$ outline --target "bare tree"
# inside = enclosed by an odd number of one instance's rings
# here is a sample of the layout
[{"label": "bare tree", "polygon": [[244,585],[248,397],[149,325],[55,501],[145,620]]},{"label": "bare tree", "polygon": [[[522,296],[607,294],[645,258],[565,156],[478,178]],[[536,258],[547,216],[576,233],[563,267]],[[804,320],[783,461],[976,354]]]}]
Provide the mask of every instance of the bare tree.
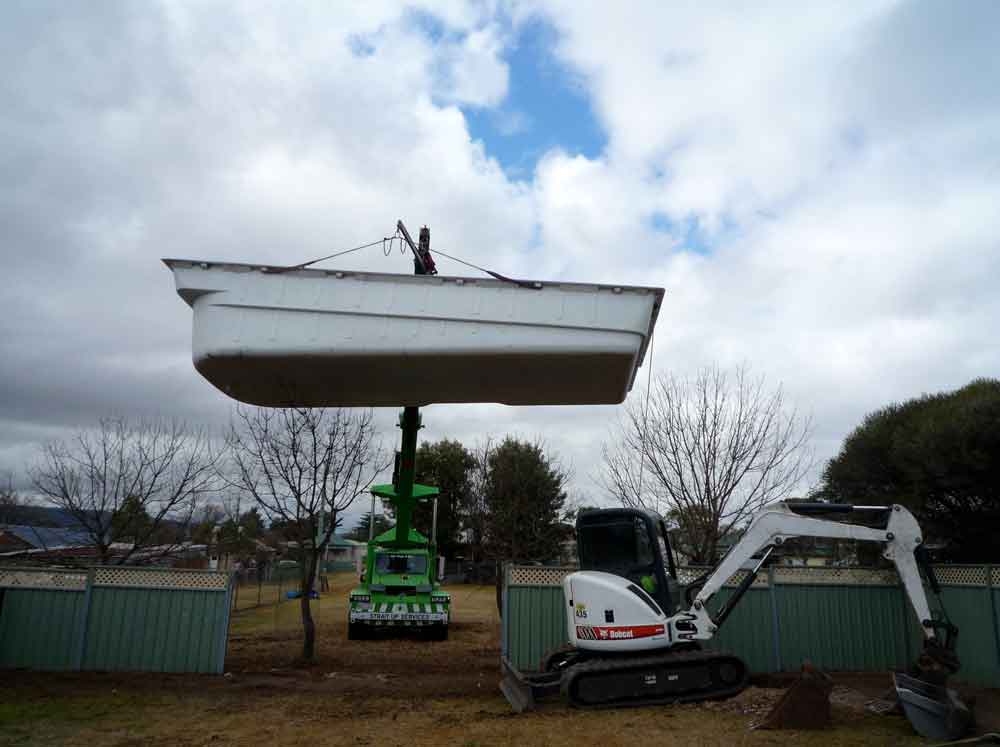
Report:
[{"label": "bare tree", "polygon": [[70,441],[52,441],[42,445],[39,461],[28,470],[32,485],[42,497],[71,516],[94,548],[99,562],[123,564],[141,557],[146,560],[168,555],[180,549],[183,536],[202,497],[215,489],[217,454],[213,452],[207,433],[176,421],[142,421],[134,423],[119,418],[101,420],[97,429],[78,431]]},{"label": "bare tree", "polygon": [[14,484],[14,475],[12,471],[6,471],[0,481],[0,526],[13,523],[16,511],[21,502],[19,494]]},{"label": "bare tree", "polygon": [[238,407],[228,436],[233,472],[230,483],[252,495],[258,506],[273,522],[281,522],[286,537],[296,543],[301,559],[301,615],[304,635],[302,661],[313,660],[315,647],[315,629],[310,603],[319,561],[339,522],[338,514],[369,488],[376,475],[387,467],[389,463],[375,437],[372,411],[296,408],[278,409]]},{"label": "bare tree", "polygon": [[704,368],[690,378],[659,375],[647,396],[628,403],[623,417],[603,447],[603,485],[626,505],[646,508],[675,521],[685,539],[692,563],[714,563],[720,539],[745,522],[756,509],[785,496],[805,477],[813,461],[807,445],[811,431],[811,420],[786,407],[781,387],[767,389],[763,377],[752,377],[745,365],[728,374],[717,367]]}]

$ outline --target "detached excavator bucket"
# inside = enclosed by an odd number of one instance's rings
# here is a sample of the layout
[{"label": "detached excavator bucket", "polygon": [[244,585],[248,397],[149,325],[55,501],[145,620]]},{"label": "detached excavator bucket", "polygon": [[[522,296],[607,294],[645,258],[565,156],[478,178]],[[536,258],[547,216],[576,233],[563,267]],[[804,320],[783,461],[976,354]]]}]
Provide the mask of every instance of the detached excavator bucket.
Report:
[{"label": "detached excavator bucket", "polygon": [[833,688],[833,681],[828,675],[817,669],[808,661],[803,664],[801,674],[785,692],[757,728],[764,729],[820,729],[828,727],[831,722],[831,708],[829,698]]},{"label": "detached excavator bucket", "polygon": [[955,740],[965,735],[971,727],[973,722],[972,712],[958,697],[955,691],[940,685],[935,685],[902,673],[894,673],[893,678],[897,696],[904,713],[916,731],[923,737],[934,740]]}]

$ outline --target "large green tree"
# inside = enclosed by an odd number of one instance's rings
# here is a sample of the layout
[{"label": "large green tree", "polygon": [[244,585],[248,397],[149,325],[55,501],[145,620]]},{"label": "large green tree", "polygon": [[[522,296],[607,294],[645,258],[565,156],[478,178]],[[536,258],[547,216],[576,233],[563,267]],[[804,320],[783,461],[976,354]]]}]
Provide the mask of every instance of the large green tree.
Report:
[{"label": "large green tree", "polygon": [[[362,542],[367,542],[369,538],[369,526],[372,522],[372,514],[369,512],[362,514],[357,525],[346,534],[346,538]],[[393,527],[393,523],[383,514],[374,514],[374,528],[371,532],[375,537]]]},{"label": "large green tree", "polygon": [[[422,442],[417,450],[416,463],[416,482],[439,487],[437,527],[437,546],[439,554],[452,559],[462,550],[462,514],[472,489],[472,473],[476,466],[475,456],[457,440],[442,439],[436,442]],[[413,526],[430,538],[433,526],[433,501],[423,501],[416,505],[413,515]],[[388,504],[384,507],[389,517],[393,516],[392,507]]]},{"label": "large green tree", "polygon": [[219,524],[216,538],[225,552],[243,557],[254,555],[256,550],[255,540],[259,539],[263,532],[264,521],[257,507],[253,507],[246,511],[240,513],[238,504],[235,512]]},{"label": "large green tree", "polygon": [[148,533],[152,520],[140,497],[129,494],[118,508],[111,513],[111,533],[122,542],[126,542]]},{"label": "large green tree", "polygon": [[847,438],[839,454],[828,463],[824,471],[819,497],[842,502],[886,504],[900,502],[916,513],[929,540],[946,543],[942,556],[954,561],[983,562],[1000,560],[996,539],[1000,534],[1000,380],[979,379],[956,391],[925,396],[889,406],[868,415]]},{"label": "large green tree", "polygon": [[548,561],[558,559],[561,541],[566,537],[562,522],[566,497],[564,487],[567,475],[552,458],[545,454],[540,444],[522,441],[508,436],[502,443],[485,454],[485,479],[482,487],[485,510],[485,544],[488,554],[495,559],[522,561]]}]

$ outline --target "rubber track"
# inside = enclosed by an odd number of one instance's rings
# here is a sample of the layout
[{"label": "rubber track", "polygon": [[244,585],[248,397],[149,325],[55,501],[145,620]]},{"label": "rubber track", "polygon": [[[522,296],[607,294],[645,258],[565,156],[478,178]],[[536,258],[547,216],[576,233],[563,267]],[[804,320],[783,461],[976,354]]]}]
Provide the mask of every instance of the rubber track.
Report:
[{"label": "rubber track", "polygon": [[[691,651],[639,657],[603,657],[589,660],[569,667],[564,675],[561,692],[574,708],[591,709],[681,703],[725,699],[736,695],[748,685],[749,671],[744,662],[733,654],[715,651]],[[617,700],[604,703],[583,703],[576,700],[574,684],[583,676],[609,674],[657,666],[707,662],[721,659],[736,660],[743,668],[744,676],[737,684],[710,691],[703,690],[689,694],[674,693],[648,698],[639,698],[632,700]]]}]

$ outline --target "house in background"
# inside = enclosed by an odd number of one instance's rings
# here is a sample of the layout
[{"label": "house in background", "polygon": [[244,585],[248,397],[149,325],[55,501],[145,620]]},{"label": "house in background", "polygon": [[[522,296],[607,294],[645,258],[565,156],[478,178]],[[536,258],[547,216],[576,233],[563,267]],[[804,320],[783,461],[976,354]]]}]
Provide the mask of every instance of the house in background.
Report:
[{"label": "house in background", "polygon": [[[62,509],[28,504],[12,507],[4,513],[9,522],[0,524],[0,563],[42,565],[46,564],[88,566],[100,563],[100,556],[92,534],[69,512]],[[170,567],[207,568],[206,545],[187,541],[143,547],[136,551],[132,542],[112,542],[109,548],[109,563],[124,562],[131,565],[156,565]]]},{"label": "house in background", "polygon": [[216,542],[207,547],[207,555],[204,567],[213,570],[236,571],[244,571],[251,567],[267,569],[271,565],[280,551],[259,539],[255,538],[248,540],[244,539],[239,546],[234,546],[230,543],[222,543]]},{"label": "house in background", "polygon": [[331,570],[354,570],[365,556],[368,545],[336,534],[331,537],[327,550],[326,569]]},{"label": "house in background", "polygon": [[75,557],[88,557],[94,554],[93,542],[88,532],[78,529],[55,527],[7,524],[0,527],[0,561],[14,562],[20,559],[36,561]]},{"label": "house in background", "polygon": [[74,515],[61,508],[29,504],[7,507],[4,513],[4,522],[0,524],[0,558],[3,562],[14,562],[19,557],[35,561],[47,558],[86,557],[94,553],[92,536]]}]

